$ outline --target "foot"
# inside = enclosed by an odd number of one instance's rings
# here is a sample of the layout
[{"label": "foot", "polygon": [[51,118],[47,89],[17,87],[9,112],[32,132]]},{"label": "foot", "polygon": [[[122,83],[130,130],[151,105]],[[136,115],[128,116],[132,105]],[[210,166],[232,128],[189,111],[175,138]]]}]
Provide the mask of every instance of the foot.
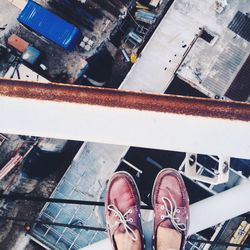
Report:
[{"label": "foot", "polygon": [[160,250],[177,250],[181,249],[182,234],[177,231],[173,229],[165,228],[161,226],[159,226],[157,232],[157,243],[156,241],[157,249]]},{"label": "foot", "polygon": [[143,240],[144,237],[142,233],[141,219],[140,208],[140,197],[135,183],[132,177],[128,173],[124,172],[118,172],[113,175],[109,181],[106,193],[105,200],[105,210],[107,225],[108,230],[110,239],[114,250],[142,250],[144,245]]},{"label": "foot", "polygon": [[[141,241],[137,241],[136,245],[135,242],[131,239],[129,235],[125,233],[118,233],[114,235],[115,241],[117,248],[117,249],[122,250],[142,250]],[[136,237],[138,237],[139,240],[141,238],[140,233],[137,229],[133,231]]]},{"label": "foot", "polygon": [[176,170],[172,169],[165,169],[160,172],[156,178],[154,185],[152,196],[152,201],[154,209],[155,216],[154,221],[154,240],[153,244],[155,249],[159,250],[174,249],[176,250],[183,249],[185,242],[186,237],[189,223],[189,200],[185,185],[183,180],[180,174]]}]

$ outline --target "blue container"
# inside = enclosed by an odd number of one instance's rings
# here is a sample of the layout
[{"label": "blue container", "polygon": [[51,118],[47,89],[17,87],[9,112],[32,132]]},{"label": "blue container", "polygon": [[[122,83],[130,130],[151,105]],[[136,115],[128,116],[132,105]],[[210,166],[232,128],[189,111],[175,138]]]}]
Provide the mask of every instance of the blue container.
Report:
[{"label": "blue container", "polygon": [[37,61],[40,56],[40,51],[30,45],[29,45],[22,55],[22,59],[29,63],[33,65]]},{"label": "blue container", "polygon": [[52,41],[61,47],[67,50],[73,50],[80,41],[82,37],[81,31],[76,27],[38,4],[30,0],[22,11],[17,19],[23,25],[32,30],[38,34]]}]

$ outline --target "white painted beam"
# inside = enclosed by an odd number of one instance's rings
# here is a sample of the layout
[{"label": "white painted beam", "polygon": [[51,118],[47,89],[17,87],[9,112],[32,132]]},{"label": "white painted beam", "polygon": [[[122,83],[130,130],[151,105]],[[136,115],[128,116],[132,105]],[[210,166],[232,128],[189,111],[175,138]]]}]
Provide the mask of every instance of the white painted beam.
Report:
[{"label": "white painted beam", "polygon": [[215,155],[224,155],[233,157],[246,158],[250,159],[250,122],[246,121],[234,120],[178,114],[122,108],[63,102],[58,102],[20,98],[0,96],[0,115],[1,119],[0,128],[0,132],[5,133],[19,134],[45,137],[78,140],[123,145],[188,152],[192,152]]}]

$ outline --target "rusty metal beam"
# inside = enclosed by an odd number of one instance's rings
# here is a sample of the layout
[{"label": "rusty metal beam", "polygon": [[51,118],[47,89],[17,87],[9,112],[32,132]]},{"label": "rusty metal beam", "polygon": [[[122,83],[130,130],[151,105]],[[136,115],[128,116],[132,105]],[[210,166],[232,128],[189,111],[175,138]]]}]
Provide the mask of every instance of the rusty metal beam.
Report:
[{"label": "rusty metal beam", "polygon": [[191,115],[205,117],[228,119],[246,121],[250,121],[250,103],[221,101],[211,99],[186,97],[170,95],[145,93],[128,91],[112,89],[88,87],[55,83],[50,84],[46,83],[29,82],[12,80],[0,79],[0,96],[16,97],[21,98],[39,100],[44,100],[58,102],[63,102],[104,106],[148,111],[163,112],[178,114]]},{"label": "rusty metal beam", "polygon": [[[72,139],[127,145],[203,153],[208,153],[221,154],[232,156],[244,156],[250,159],[250,104],[238,102],[218,101],[217,100],[153,94],[107,89],[73,86],[62,84],[48,84],[0,79],[0,115],[3,120],[0,124],[0,131],[3,132]],[[236,144],[239,149],[235,152]]]}]

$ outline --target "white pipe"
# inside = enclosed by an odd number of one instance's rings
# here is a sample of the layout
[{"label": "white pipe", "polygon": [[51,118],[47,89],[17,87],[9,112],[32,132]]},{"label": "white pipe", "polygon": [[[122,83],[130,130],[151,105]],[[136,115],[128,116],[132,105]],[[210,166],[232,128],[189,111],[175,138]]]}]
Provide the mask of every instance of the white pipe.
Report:
[{"label": "white pipe", "polygon": [[143,173],[140,169],[135,166],[123,158],[122,161],[123,162],[133,169],[140,173],[141,175]]},{"label": "white pipe", "polygon": [[[247,183],[237,186],[231,189],[198,202],[190,206],[190,222],[189,235],[196,233],[212,226],[250,211],[250,197],[249,193],[250,187],[250,183],[248,180]],[[103,249],[108,250],[112,250],[109,238],[91,245],[81,249],[84,250],[99,250]],[[151,249],[152,226],[152,222],[148,222],[143,225],[144,232],[146,240],[147,249]]]},{"label": "white pipe", "polygon": [[191,205],[190,215],[191,221],[189,232],[190,235],[230,219],[242,214],[250,211],[250,197],[249,193],[250,187],[250,182],[248,181],[245,183],[237,186],[221,193],[208,198]]}]

